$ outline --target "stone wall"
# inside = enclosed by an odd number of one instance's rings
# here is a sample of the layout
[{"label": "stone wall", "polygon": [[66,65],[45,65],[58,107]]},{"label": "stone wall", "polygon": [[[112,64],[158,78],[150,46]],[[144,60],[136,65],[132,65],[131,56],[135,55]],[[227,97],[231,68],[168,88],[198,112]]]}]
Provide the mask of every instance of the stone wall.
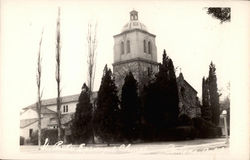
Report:
[{"label": "stone wall", "polygon": [[189,83],[185,81],[183,76],[181,72],[179,76],[177,79],[178,90],[179,100],[179,104],[180,116],[181,114],[185,114],[187,115],[191,118],[195,117],[199,117],[201,113],[200,112],[200,108],[199,101],[197,96],[197,92]]},{"label": "stone wall", "polygon": [[116,64],[113,65],[113,74],[114,72],[116,87],[117,85],[119,96],[121,93],[122,87],[124,83],[124,80],[126,76],[129,72],[132,72],[133,75],[136,80],[137,80],[138,84],[139,94],[140,94],[142,90],[144,85],[148,83],[148,81],[152,79],[154,75],[158,70],[158,65],[155,63],[151,63],[138,59],[136,59],[136,60],[124,63]]}]

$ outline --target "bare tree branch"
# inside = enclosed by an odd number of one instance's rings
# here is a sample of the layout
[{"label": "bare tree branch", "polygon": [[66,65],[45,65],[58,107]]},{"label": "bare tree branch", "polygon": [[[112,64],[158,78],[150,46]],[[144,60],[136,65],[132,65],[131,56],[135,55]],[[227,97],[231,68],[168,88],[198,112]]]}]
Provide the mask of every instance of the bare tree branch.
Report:
[{"label": "bare tree branch", "polygon": [[88,26],[88,32],[87,36],[88,50],[87,62],[88,66],[88,84],[90,92],[90,94],[92,93],[94,85],[95,74],[96,66],[96,60],[97,50],[96,52],[97,46],[97,28],[97,23],[95,23],[94,29],[91,23],[89,23]]},{"label": "bare tree branch", "polygon": [[40,150],[41,142],[41,106],[42,108],[41,100],[42,94],[40,90],[41,84],[41,72],[42,74],[41,65],[41,60],[42,62],[41,53],[41,48],[43,37],[43,31],[42,29],[41,38],[39,44],[38,56],[37,63],[37,71],[36,75],[37,87],[38,91],[37,89],[37,96],[38,100],[37,101],[36,108],[38,116],[38,144]]}]

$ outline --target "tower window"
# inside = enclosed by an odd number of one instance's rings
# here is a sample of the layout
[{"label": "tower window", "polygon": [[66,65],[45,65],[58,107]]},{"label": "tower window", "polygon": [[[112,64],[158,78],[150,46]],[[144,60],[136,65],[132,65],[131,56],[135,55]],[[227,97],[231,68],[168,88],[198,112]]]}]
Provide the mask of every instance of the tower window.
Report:
[{"label": "tower window", "polygon": [[143,43],[144,49],[144,53],[147,53],[146,48],[146,40],[144,40]]},{"label": "tower window", "polygon": [[149,40],[148,45],[148,54],[151,54],[151,42]]},{"label": "tower window", "polygon": [[131,41],[127,40],[127,53],[130,53],[130,42]]},{"label": "tower window", "polygon": [[121,42],[121,54],[124,54],[124,42]]}]

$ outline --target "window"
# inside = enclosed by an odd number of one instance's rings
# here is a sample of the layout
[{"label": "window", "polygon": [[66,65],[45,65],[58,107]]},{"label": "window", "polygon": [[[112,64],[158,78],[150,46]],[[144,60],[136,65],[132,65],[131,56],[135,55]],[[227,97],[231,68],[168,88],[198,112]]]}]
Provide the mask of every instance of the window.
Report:
[{"label": "window", "polygon": [[152,71],[150,67],[147,67],[148,76],[151,76]]},{"label": "window", "polygon": [[131,41],[127,40],[127,53],[130,53],[130,42]]},{"label": "window", "polygon": [[121,54],[124,54],[124,42],[121,42]]},{"label": "window", "polygon": [[64,105],[63,108],[63,112],[68,112],[68,105]]},{"label": "window", "polygon": [[148,54],[151,54],[151,44],[149,40],[148,45]]},{"label": "window", "polygon": [[143,43],[144,49],[144,53],[147,53],[146,48],[146,40],[144,40]]},{"label": "window", "polygon": [[31,137],[33,132],[33,129],[29,129],[29,137]]}]

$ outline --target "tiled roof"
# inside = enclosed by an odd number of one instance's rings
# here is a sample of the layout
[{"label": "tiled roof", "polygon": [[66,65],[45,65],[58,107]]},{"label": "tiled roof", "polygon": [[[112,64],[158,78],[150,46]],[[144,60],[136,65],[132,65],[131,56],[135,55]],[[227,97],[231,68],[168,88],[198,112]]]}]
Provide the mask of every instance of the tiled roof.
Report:
[{"label": "tiled roof", "polygon": [[[73,95],[61,97],[62,99],[61,103],[62,102],[63,103],[74,102],[78,101],[79,95],[80,94],[76,94],[74,95]],[[52,99],[48,99],[42,100],[42,106],[43,106],[42,108],[45,106],[55,105],[56,103],[57,98],[50,98]],[[34,108],[36,107],[36,103],[33,104],[28,106],[23,109],[25,110],[30,108]]]},{"label": "tiled roof", "polygon": [[[74,113],[69,113],[71,114],[67,114],[61,115],[61,124],[64,125],[68,123],[72,120],[72,117]],[[50,126],[53,125],[57,125],[57,122],[56,117],[53,117],[50,121],[48,125]]]},{"label": "tiled roof", "polygon": [[32,119],[25,119],[20,121],[20,128],[24,128],[38,121],[38,118],[34,118]]},{"label": "tiled roof", "polygon": [[182,74],[182,73],[177,77],[177,81],[181,81],[183,78],[184,83],[190,87],[193,91],[197,93],[197,91],[185,80]]},{"label": "tiled roof", "polygon": [[[77,102],[80,94],[74,94],[76,95],[72,95],[61,97],[62,99],[61,103],[64,104],[62,103]],[[48,99],[42,100],[42,108],[46,106],[56,105],[57,101],[57,98],[50,98],[52,99]],[[24,111],[31,108],[34,109],[36,108],[36,103],[35,103],[33,104],[32,104],[22,109],[24,110]],[[93,92],[92,95],[92,96],[96,98],[97,96],[97,92]]]},{"label": "tiled roof", "polygon": [[[51,114],[55,113],[56,113],[56,112],[49,109],[45,107],[42,107],[41,110],[41,114],[50,114],[53,113]],[[32,108],[32,109],[36,111],[36,108]]]}]

